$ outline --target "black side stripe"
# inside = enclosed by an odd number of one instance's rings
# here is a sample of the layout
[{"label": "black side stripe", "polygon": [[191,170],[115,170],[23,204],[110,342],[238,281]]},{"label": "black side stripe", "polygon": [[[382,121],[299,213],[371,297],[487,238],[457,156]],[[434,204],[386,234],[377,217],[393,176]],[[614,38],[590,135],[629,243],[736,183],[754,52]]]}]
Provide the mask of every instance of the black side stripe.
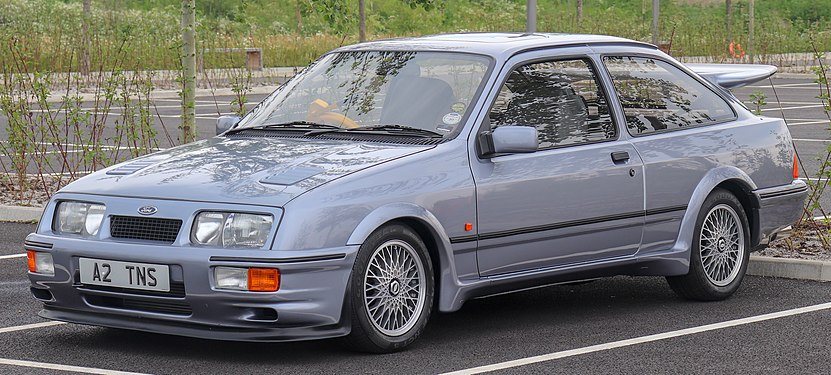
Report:
[{"label": "black side stripe", "polygon": [[667,213],[686,210],[688,206],[686,205],[678,205],[680,206],[675,206],[659,208],[655,209],[649,209],[646,211],[646,215],[654,215]]},{"label": "black side stripe", "polygon": [[342,259],[346,257],[346,254],[340,254],[324,255],[303,257],[283,258],[278,259],[266,258],[239,257],[217,256],[210,257],[210,261],[221,262],[236,262],[259,263],[272,263],[276,264],[287,263],[294,263]]},{"label": "black side stripe", "polygon": [[484,233],[476,235],[453,237],[449,239],[451,244],[482,240],[492,239],[517,235],[533,233],[577,226],[601,223],[611,221],[629,219],[641,217],[649,215],[654,215],[686,210],[688,205],[682,205],[642,211],[620,214],[603,216],[591,218],[534,226],[519,228],[503,231]]},{"label": "black side stripe", "polygon": [[765,199],[777,197],[794,194],[801,193],[809,189],[808,188],[807,185],[796,189],[790,189],[781,191],[777,191],[768,193],[763,193],[759,194],[760,199]]}]

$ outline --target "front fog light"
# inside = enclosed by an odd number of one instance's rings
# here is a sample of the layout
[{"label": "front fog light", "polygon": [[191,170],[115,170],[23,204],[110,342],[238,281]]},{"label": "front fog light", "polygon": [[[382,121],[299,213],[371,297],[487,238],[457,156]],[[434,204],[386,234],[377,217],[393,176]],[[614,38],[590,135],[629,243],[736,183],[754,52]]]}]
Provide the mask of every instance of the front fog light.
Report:
[{"label": "front fog light", "polygon": [[244,290],[248,290],[248,270],[245,268],[219,267],[214,268],[217,289],[221,289]]},{"label": "front fog light", "polygon": [[83,202],[67,201],[60,203],[57,209],[56,221],[53,229],[58,233],[77,234],[88,236],[93,236],[97,235],[104,217],[106,207],[103,205]]},{"label": "front fog light", "polygon": [[43,252],[36,252],[31,250],[27,252],[27,258],[28,268],[30,272],[50,275],[54,275],[54,264],[53,259],[51,254]]}]

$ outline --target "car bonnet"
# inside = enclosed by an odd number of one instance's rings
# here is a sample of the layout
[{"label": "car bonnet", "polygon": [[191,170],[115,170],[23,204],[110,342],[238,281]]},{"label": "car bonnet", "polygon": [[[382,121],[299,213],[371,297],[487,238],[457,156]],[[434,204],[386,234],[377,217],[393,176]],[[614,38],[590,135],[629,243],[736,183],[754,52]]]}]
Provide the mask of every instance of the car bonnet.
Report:
[{"label": "car bonnet", "polygon": [[118,164],[87,176],[66,186],[61,192],[132,197],[281,206],[302,193],[343,176],[395,159],[432,148],[433,146],[362,142],[348,142],[332,140],[314,140],[279,138],[235,138],[216,137],[166,150]]}]

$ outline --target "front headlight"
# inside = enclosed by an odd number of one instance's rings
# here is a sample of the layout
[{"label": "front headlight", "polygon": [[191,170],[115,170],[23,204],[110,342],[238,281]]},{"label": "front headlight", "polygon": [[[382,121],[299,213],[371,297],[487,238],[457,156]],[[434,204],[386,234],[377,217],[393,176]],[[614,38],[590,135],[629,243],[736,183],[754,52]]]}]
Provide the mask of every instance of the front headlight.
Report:
[{"label": "front headlight", "polygon": [[196,244],[231,248],[238,247],[257,248],[264,246],[273,223],[273,216],[269,215],[241,213],[217,212],[201,212],[196,216],[191,235],[191,241]]},{"label": "front headlight", "polygon": [[84,202],[69,201],[59,202],[57,209],[57,213],[53,228],[57,233],[71,234],[75,234],[87,236],[96,236],[103,220],[106,207],[104,205]]}]

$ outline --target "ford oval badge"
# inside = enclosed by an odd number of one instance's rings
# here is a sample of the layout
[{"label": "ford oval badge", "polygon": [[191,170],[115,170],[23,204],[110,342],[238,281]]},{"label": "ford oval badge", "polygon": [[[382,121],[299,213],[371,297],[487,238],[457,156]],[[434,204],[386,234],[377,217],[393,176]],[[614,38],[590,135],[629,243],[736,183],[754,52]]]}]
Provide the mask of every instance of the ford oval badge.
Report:
[{"label": "ford oval badge", "polygon": [[158,207],[150,206],[144,206],[137,209],[138,213],[142,215],[152,215],[156,213],[158,209],[156,208]]}]

